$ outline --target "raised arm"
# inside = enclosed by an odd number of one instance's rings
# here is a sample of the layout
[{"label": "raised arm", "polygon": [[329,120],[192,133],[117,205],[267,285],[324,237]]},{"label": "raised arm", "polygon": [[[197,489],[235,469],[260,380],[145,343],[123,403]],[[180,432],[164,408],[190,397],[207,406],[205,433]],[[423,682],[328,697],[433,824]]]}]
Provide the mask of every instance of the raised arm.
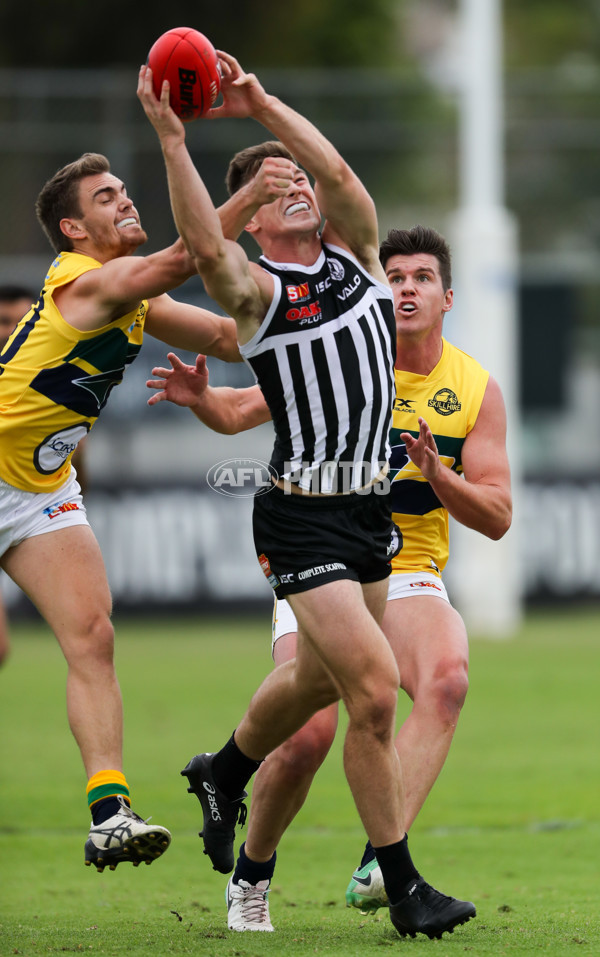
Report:
[{"label": "raised arm", "polygon": [[218,210],[224,237],[231,240],[236,240],[254,214],[261,206],[266,205],[285,195],[293,179],[294,167],[284,157],[266,157],[261,165],[255,177],[243,186],[226,201]]},{"label": "raised arm", "polygon": [[322,237],[327,241],[338,241],[350,249],[371,273],[383,278],[378,256],[378,228],[375,207],[372,199],[362,183],[333,145],[310,121],[274,96],[267,94],[255,75],[245,73],[236,59],[223,51],[218,51],[223,74],[222,87],[223,105],[208,112],[208,118],[252,116],[283,143],[301,164],[315,179],[315,191],[321,210],[327,221]]},{"label": "raised arm", "polygon": [[424,419],[419,419],[420,431],[417,440],[408,433],[401,434],[411,460],[418,466],[442,504],[456,520],[494,540],[500,539],[510,527],[512,516],[512,502],[510,486],[510,472],[506,449],[506,413],[500,388],[494,379],[490,377],[475,425],[464,441],[462,451],[463,479],[440,461],[434,437]]},{"label": "raised arm", "polygon": [[172,246],[147,256],[120,256],[84,273],[72,282],[56,290],[54,298],[65,320],[78,329],[86,331],[100,327],[124,315],[137,307],[142,300],[158,296],[177,287],[196,273],[195,263],[180,238]]},{"label": "raised arm", "polygon": [[259,386],[237,389],[229,387],[211,388],[208,383],[208,372],[205,355],[198,355],[195,366],[186,365],[174,353],[169,353],[168,358],[172,368],[154,367],[151,374],[160,378],[147,380],[147,387],[157,390],[148,400],[149,406],[166,400],[181,406],[190,408],[197,418],[213,430],[225,434],[234,434],[254,427],[270,420],[270,413]]},{"label": "raised arm", "polygon": [[272,298],[273,288],[272,278],[263,270],[250,264],[242,247],[225,238],[219,217],[206,188],[190,157],[185,142],[185,128],[169,105],[169,84],[164,82],[160,101],[156,98],[152,86],[152,73],[149,67],[142,66],[139,74],[138,95],[146,113],[158,134],[166,166],[172,208],[177,228],[189,251],[194,257],[198,271],[202,277],[208,292],[238,322],[238,338],[243,342],[251,338],[263,319]]}]

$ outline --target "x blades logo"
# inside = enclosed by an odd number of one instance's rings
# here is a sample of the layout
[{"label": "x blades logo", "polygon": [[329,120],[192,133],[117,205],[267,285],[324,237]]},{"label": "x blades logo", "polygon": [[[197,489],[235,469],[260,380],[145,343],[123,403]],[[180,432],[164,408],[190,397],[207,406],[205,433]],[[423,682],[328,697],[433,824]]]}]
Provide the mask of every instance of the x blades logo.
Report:
[{"label": "x blades logo", "polygon": [[269,464],[259,460],[245,459],[231,459],[220,462],[211,467],[207,473],[207,482],[211,489],[221,494],[233,497],[252,497],[270,492],[279,478],[278,473]]},{"label": "x blades logo", "polygon": [[413,406],[414,406],[416,400],[404,399],[397,396],[394,402],[394,411],[399,411],[414,412]]}]

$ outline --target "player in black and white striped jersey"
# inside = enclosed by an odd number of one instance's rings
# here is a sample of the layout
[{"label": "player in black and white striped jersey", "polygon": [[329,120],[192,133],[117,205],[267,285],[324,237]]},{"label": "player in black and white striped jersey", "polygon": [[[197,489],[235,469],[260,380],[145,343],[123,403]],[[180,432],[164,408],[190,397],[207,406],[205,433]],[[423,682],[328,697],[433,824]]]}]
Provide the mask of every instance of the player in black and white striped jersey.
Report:
[{"label": "player in black and white striped jersey", "polygon": [[259,264],[273,276],[274,292],[272,303],[255,337],[240,350],[259,380],[269,407],[275,411],[274,424],[277,440],[270,466],[281,476],[309,493],[353,492],[379,477],[389,457],[386,429],[395,388],[389,365],[395,355],[395,327],[388,286],[369,274],[346,250],[324,243],[315,265],[286,265],[260,257]]},{"label": "player in black and white striped jersey", "polygon": [[[272,491],[255,498],[253,525],[258,559],[277,596],[287,596],[299,622],[297,657],[268,675],[229,742],[216,754],[197,754],[182,772],[203,805],[203,843],[215,869],[228,873],[233,867],[234,832],[248,781],[264,758],[323,706],[341,698],[350,716],[345,743],[345,770],[354,800],[381,867],[392,921],[401,935],[421,932],[435,938],[475,915],[474,905],[444,896],[425,883],[412,863],[402,822],[404,795],[394,736],[399,674],[391,649],[379,625],[385,608],[390,562],[401,544],[391,517],[385,478],[395,360],[395,327],[392,298],[379,258],[377,219],[371,196],[337,151],[309,121],[266,92],[254,75],[245,73],[234,58],[221,52],[223,105],[212,116],[254,117],[282,142],[244,151],[235,158],[228,177],[232,191],[252,177],[267,155],[273,157],[284,195],[254,212],[246,228],[263,250],[260,264],[250,262],[240,245],[225,240],[214,206],[185,146],[185,128],[170,107],[168,86],[155,98],[149,69],[141,67],[138,94],[162,144],[175,220],[209,293],[236,319],[241,353],[254,370],[268,402],[277,435],[271,464],[279,476]],[[230,929],[272,930],[265,899],[275,862],[255,859],[243,849],[227,891]],[[303,167],[315,177],[314,190]]]}]

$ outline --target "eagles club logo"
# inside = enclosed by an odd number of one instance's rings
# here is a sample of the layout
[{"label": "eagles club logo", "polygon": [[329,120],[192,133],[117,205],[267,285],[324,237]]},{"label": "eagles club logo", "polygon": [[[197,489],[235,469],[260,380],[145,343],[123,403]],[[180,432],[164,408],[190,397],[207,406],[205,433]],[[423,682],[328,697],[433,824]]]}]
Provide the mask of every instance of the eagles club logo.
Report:
[{"label": "eagles club logo", "polygon": [[432,399],[428,399],[428,407],[434,408],[437,413],[441,415],[446,416],[461,410],[461,404],[454,392],[448,388],[442,388],[436,392]]}]

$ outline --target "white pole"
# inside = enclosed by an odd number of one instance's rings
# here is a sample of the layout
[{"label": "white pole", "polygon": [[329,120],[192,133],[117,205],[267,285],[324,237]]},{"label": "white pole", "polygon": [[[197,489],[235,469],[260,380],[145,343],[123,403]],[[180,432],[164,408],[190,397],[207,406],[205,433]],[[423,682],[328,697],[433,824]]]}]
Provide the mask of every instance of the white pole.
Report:
[{"label": "white pole", "polygon": [[517,281],[517,232],[515,220],[504,206],[501,0],[461,0],[462,29],[461,146],[461,206],[451,221],[449,233],[453,250],[455,305],[445,324],[445,336],[477,359],[496,378],[502,388],[508,415],[508,447],[512,473],[515,510],[512,528],[500,542],[494,542],[453,522],[451,560],[448,571],[449,590],[471,633],[490,636],[509,636],[519,624],[522,609],[517,528],[520,478],[517,443],[519,433],[517,383],[518,362],[516,285]]}]

